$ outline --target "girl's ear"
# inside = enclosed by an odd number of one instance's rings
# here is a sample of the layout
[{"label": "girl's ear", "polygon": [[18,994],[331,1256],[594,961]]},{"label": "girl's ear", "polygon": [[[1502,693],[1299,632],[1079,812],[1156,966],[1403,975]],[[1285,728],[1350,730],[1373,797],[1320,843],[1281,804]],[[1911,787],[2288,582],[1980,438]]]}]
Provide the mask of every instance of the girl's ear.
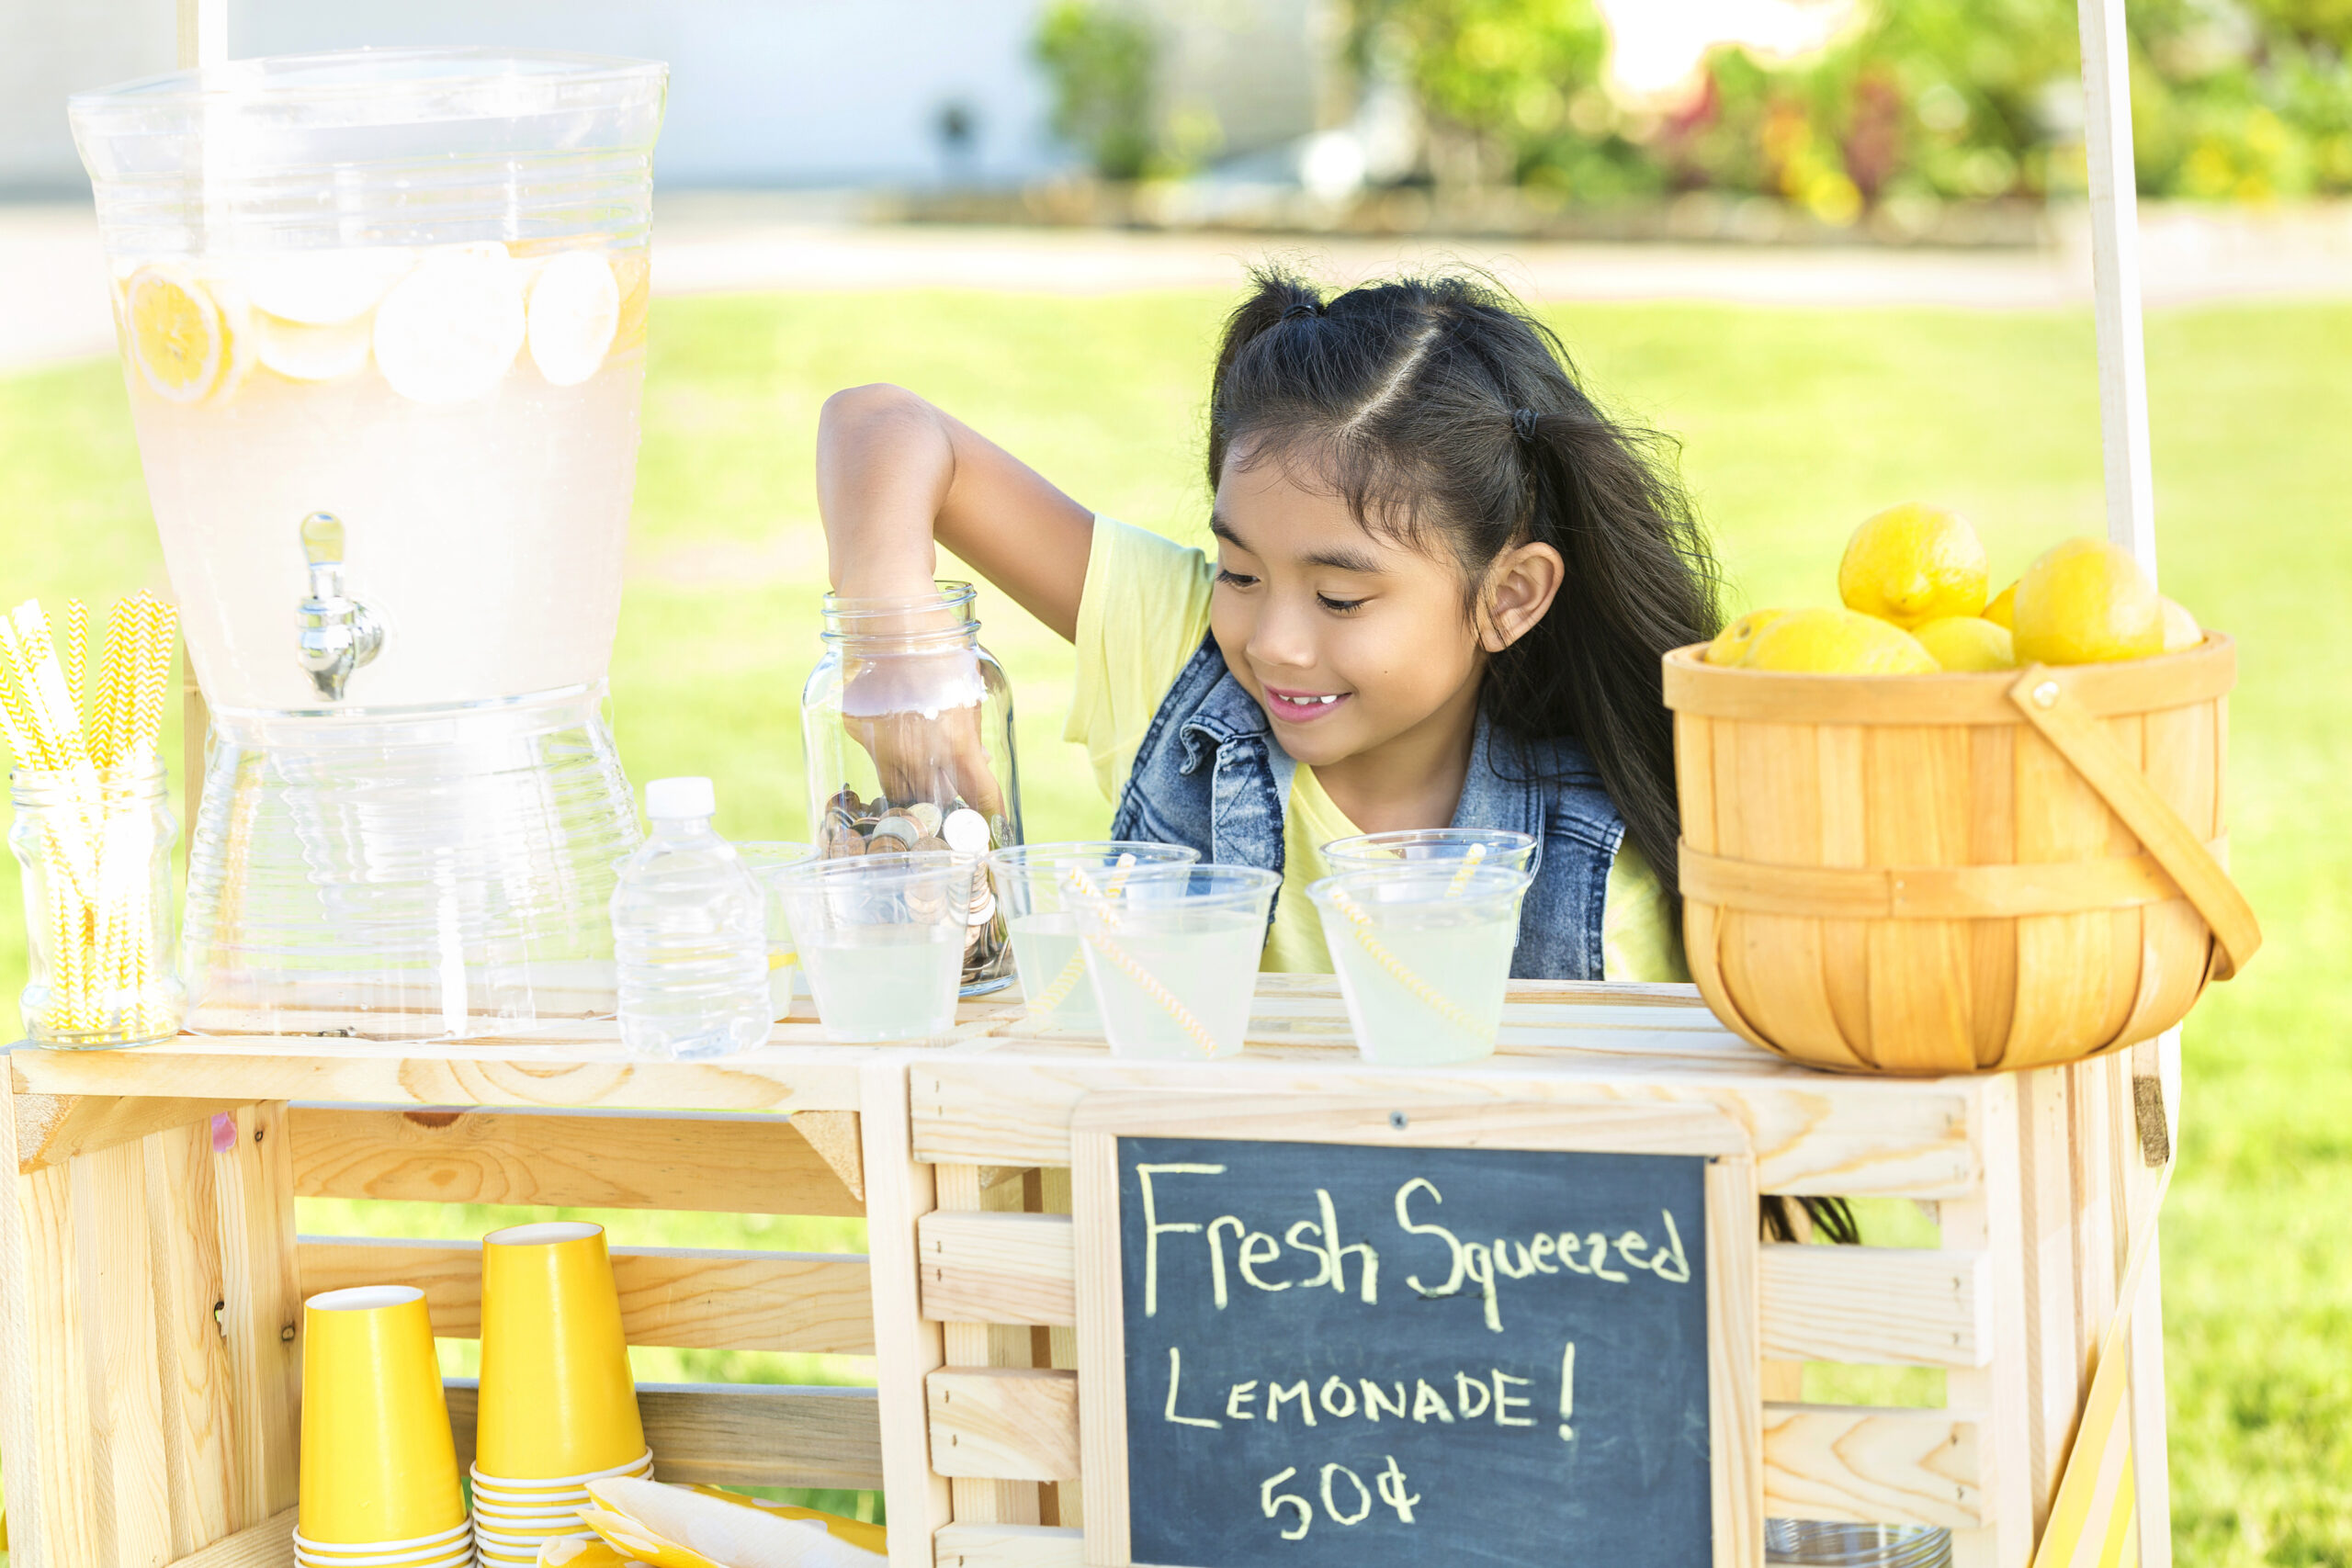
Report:
[{"label": "girl's ear", "polygon": [[1531,542],[1505,550],[1491,563],[1482,596],[1479,634],[1482,646],[1488,654],[1498,654],[1521,638],[1547,615],[1565,578],[1565,563],[1558,550],[1549,543]]}]

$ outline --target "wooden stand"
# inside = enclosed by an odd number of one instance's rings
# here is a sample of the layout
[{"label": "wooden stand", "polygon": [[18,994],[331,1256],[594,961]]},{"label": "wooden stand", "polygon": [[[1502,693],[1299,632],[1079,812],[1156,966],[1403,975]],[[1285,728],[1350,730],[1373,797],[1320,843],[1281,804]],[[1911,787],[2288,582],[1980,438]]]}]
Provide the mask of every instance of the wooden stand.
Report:
[{"label": "wooden stand", "polygon": [[[478,1260],[471,1246],[296,1235],[297,1195],[867,1216],[871,1258],[616,1248],[626,1323],[634,1343],[875,1354],[875,1392],[708,1386],[643,1391],[649,1433],[667,1479],[886,1489],[895,1568],[1072,1568],[1087,1560],[1079,1484],[1094,1463],[1080,1435],[1079,1248],[1069,1216],[1074,1117],[1087,1096],[1215,1098],[1263,1111],[1365,1097],[1478,1122],[1482,1108],[1701,1107],[1740,1130],[1761,1192],[1912,1199],[1933,1209],[1942,1237],[1933,1249],[1762,1245],[1753,1253],[1759,1368],[1815,1361],[1943,1368],[1946,1408],[1853,1408],[1770,1399],[1747,1452],[1761,1514],[1949,1526],[1960,1563],[2024,1568],[2050,1506],[2132,1233],[2159,1175],[2144,1163],[2120,1061],[1980,1077],[1887,1081],[1828,1076],[1783,1063],[1724,1032],[1688,987],[1516,986],[1498,1055],[1464,1069],[1371,1069],[1359,1059],[1329,977],[1263,977],[1245,1056],[1216,1065],[1125,1063],[1092,1042],[1021,1034],[1017,1003],[970,1006],[956,1037],[923,1050],[830,1046],[797,1019],[757,1053],[710,1065],[626,1061],[607,1028],[574,1038],[431,1046],[193,1038],[135,1053],[8,1052],[0,1133],[16,1180],[0,1215],[0,1403],[16,1568],[138,1568],[290,1562],[302,1296],[382,1279],[422,1283],[440,1334],[476,1332]],[[2161,1372],[2134,1387],[2143,1506],[2164,1517]],[[469,1447],[470,1390],[452,1390],[461,1450]]]}]

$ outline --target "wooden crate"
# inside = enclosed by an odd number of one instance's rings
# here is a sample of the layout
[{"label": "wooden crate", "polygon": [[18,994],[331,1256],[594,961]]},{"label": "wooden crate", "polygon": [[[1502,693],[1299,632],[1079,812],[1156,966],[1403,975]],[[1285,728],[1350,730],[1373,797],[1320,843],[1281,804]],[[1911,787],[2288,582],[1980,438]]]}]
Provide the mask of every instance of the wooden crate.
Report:
[{"label": "wooden crate", "polygon": [[[297,1196],[831,1216],[865,1213],[858,1105],[876,1068],[895,1086],[905,1070],[873,1051],[823,1045],[807,1023],[779,1025],[770,1047],[720,1066],[627,1062],[608,1024],[572,1036],[455,1046],[346,1041],[194,1039],[134,1053],[62,1054],[19,1047],[0,1057],[0,1135],[17,1179],[0,1216],[0,1425],[15,1568],[140,1568],[289,1564],[297,1489],[301,1302],[311,1292],[364,1282],[412,1282],[424,1289],[437,1336],[479,1335],[478,1246],[297,1235]],[[633,1344],[870,1356],[877,1349],[865,1256],[625,1247],[613,1249],[625,1325]],[[647,1434],[667,1479],[747,1485],[879,1488],[879,1407],[873,1389],[696,1385],[640,1387]],[[470,1461],[474,1390],[458,1382],[449,1393],[461,1462]]]},{"label": "wooden crate", "polygon": [[[868,1216],[868,1258],[622,1247],[615,1261],[631,1339],[649,1344],[875,1354],[876,1391],[707,1387],[644,1390],[647,1427],[666,1477],[737,1483],[886,1487],[894,1568],[1074,1568],[1082,1559],[1070,1115],[1082,1096],[1106,1090],[1263,1097],[1354,1091],[1415,1100],[1642,1101],[1711,1105],[1747,1129],[1763,1191],[1917,1200],[1941,1222],[1935,1249],[1763,1246],[1758,1266],[1765,1513],[1951,1526],[1962,1564],[2023,1568],[2049,1505],[2140,1200],[2154,1186],[2132,1123],[2125,1064],[2109,1059],[1999,1077],[1891,1082],[1827,1076],[1780,1061],[1721,1030],[1690,988],[1518,985],[1497,1057],[1469,1069],[1372,1070],[1358,1060],[1329,976],[1263,978],[1245,1056],[1227,1064],[1118,1063],[1097,1043],[1023,1034],[1015,998],[969,1008],[956,1037],[922,1050],[829,1046],[797,1021],[760,1051],[717,1065],[628,1063],[605,1029],[572,1037],[456,1046],[189,1038],[141,1053],[8,1053],[0,1134],[17,1172],[14,1202],[0,1205],[0,1408],[16,1568],[222,1568],[290,1562],[302,1295],[387,1277],[424,1285],[440,1334],[473,1331],[477,1273],[471,1247],[297,1236],[296,1195]],[[1804,1404],[1795,1375],[1804,1360],[1943,1368],[1947,1409],[1845,1408]],[[2144,1563],[2165,1562],[2161,1420],[2139,1433]],[[2160,1365],[2149,1356],[2139,1406],[2161,1413]],[[451,1411],[469,1448],[470,1391],[454,1389]]]},{"label": "wooden crate", "polygon": [[[909,1064],[910,1199],[926,1361],[928,1444],[885,1433],[895,1568],[1078,1568],[1084,1557],[1079,1422],[1078,1254],[1068,1202],[1072,1116],[1082,1098],[1102,1092],[1229,1095],[1235,1107],[1264,1108],[1280,1096],[1372,1095],[1392,1100],[1700,1103],[1727,1113],[1748,1132],[1763,1192],[1915,1200],[1938,1217],[1941,1245],[1928,1249],[1762,1245],[1758,1264],[1765,1515],[1937,1525],[1953,1529],[1957,1563],[2024,1568],[2055,1492],[2098,1336],[2115,1312],[2118,1275],[2160,1174],[2146,1165],[2132,1111],[2128,1064],[2101,1060],[2012,1075],[1902,1081],[1838,1077],[1783,1063],[1724,1032],[1689,988],[1517,984],[1497,1056],[1472,1068],[1374,1070],[1357,1057],[1329,976],[1266,976],[1261,983],[1247,1055],[1230,1063],[1159,1065],[1114,1061],[1097,1044],[1021,1033],[1017,1022]],[[1943,1369],[1946,1408],[1822,1406],[1801,1397],[1805,1361]],[[2135,1391],[2154,1428],[2138,1432],[2144,1563],[2170,1561],[2146,1523],[2165,1518],[2160,1360],[2151,1355]],[[907,1239],[879,1206],[872,1216],[876,1258]]]}]

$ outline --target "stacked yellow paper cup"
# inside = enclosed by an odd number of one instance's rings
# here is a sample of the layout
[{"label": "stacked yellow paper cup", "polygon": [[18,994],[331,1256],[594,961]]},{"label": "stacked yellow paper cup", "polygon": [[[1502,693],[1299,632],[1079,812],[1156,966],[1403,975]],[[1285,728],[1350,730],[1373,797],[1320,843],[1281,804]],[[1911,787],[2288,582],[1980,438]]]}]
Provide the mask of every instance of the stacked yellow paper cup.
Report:
[{"label": "stacked yellow paper cup", "polygon": [[474,1548],[424,1294],[413,1287],[382,1286],[328,1292],[306,1302],[300,1480],[294,1560],[303,1568],[454,1568],[470,1561]]},{"label": "stacked yellow paper cup", "polygon": [[644,1438],[604,1232],[592,1223],[550,1223],[502,1229],[484,1237],[481,1302],[481,1360],[476,1461],[471,1472],[475,1534],[482,1563],[535,1565],[543,1541],[590,1537],[576,1510],[590,1503],[587,1483],[614,1477],[651,1475],[653,1457]]}]

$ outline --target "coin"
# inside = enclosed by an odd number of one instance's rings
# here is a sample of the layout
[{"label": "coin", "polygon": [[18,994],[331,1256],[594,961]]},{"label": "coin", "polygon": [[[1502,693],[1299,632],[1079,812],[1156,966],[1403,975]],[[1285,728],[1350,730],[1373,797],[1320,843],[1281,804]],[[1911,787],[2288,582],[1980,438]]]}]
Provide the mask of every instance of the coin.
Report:
[{"label": "coin", "polygon": [[968,853],[984,853],[991,848],[991,833],[988,821],[978,812],[968,807],[961,807],[945,816],[940,834],[955,851]]},{"label": "coin", "polygon": [[845,786],[828,802],[830,808],[842,812],[844,816],[853,818],[865,814],[865,805],[854,790]]},{"label": "coin", "polygon": [[946,852],[950,851],[950,846],[945,840],[935,836],[920,839],[913,847],[918,852]]},{"label": "coin", "polygon": [[993,921],[997,909],[997,903],[992,894],[984,892],[975,898],[970,908],[967,923],[975,928],[985,927]]},{"label": "coin", "polygon": [[824,842],[824,852],[827,858],[844,858],[861,856],[867,852],[866,841],[852,830],[834,835],[829,835]]},{"label": "coin", "polygon": [[910,818],[895,813],[879,819],[871,832],[873,840],[877,842],[886,840],[893,840],[902,848],[913,848],[922,836],[915,823]]},{"label": "coin", "polygon": [[931,802],[918,802],[906,808],[908,814],[918,825],[924,838],[935,837],[939,835],[944,816],[940,807]]}]

